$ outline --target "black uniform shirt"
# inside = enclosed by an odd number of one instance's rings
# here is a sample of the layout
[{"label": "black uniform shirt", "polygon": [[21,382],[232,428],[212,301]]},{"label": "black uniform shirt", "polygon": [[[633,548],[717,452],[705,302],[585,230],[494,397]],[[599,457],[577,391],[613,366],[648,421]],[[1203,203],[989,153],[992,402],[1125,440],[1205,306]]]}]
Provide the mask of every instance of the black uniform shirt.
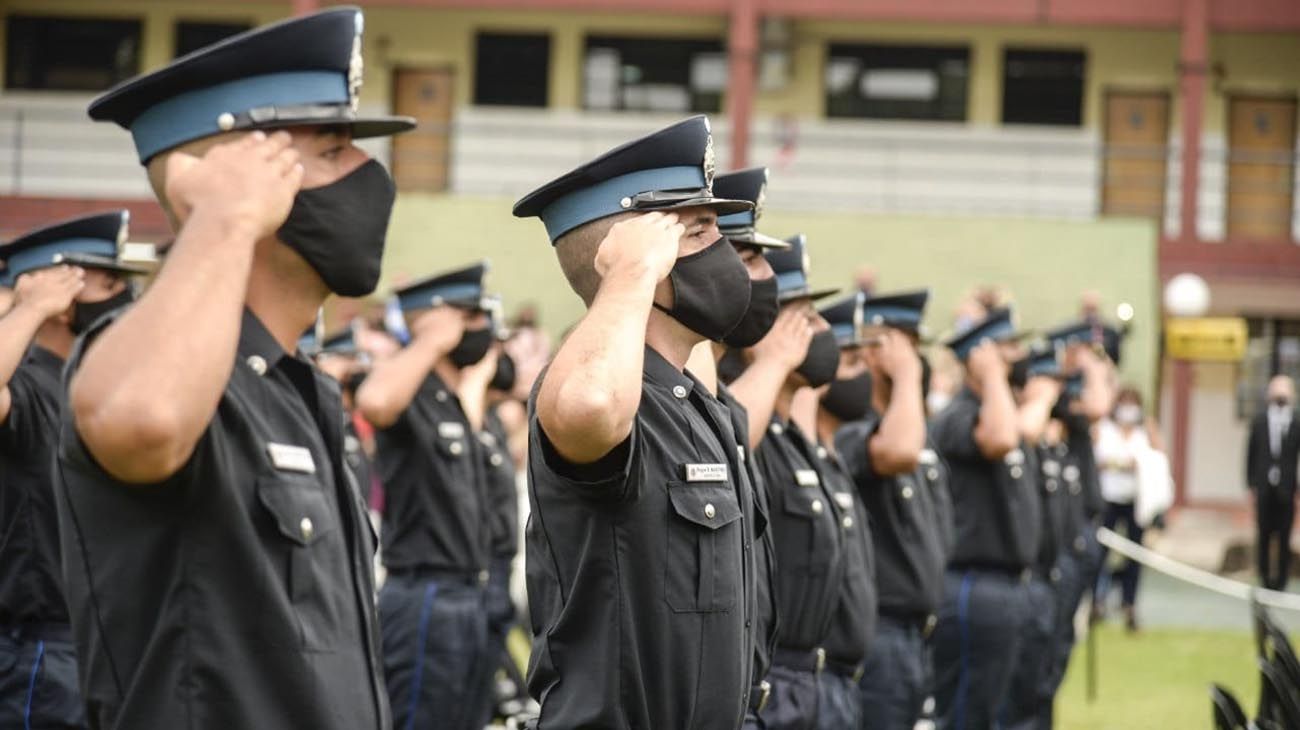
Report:
[{"label": "black uniform shirt", "polygon": [[944,526],[936,497],[937,490],[946,490],[946,468],[932,450],[913,473],[889,477],[880,476],[872,466],[868,442],[880,426],[880,416],[872,411],[864,420],[844,425],[835,436],[837,450],[871,517],[871,534],[875,548],[877,582],[880,614],[908,620],[922,620],[935,612],[940,597],[946,558],[945,533],[952,529]]},{"label": "black uniform shirt", "polygon": [[[336,382],[283,351],[252,313],[245,313],[233,371],[214,416],[186,465],[160,485],[121,484],[99,468],[80,441],[69,413],[62,417],[56,485],[68,599],[91,728],[173,728],[225,730],[232,728],[387,728],[391,722],[381,673],[372,571],[374,539],[360,496],[344,476],[342,406]],[[76,371],[84,343],[72,356],[69,372]],[[88,342],[112,319],[104,319],[86,336]]]},{"label": "black uniform shirt", "polygon": [[478,435],[481,446],[479,451],[487,481],[491,542],[490,553],[493,561],[512,561],[518,550],[518,500],[515,463],[510,453],[507,434],[494,408],[485,412],[484,427]]},{"label": "black uniform shirt", "polygon": [[480,465],[479,447],[457,397],[436,374],[429,374],[412,401],[394,424],[376,432],[377,464],[385,492],[385,506],[381,536],[383,544],[382,557],[385,566],[391,569],[429,569],[485,578],[491,537],[484,472]]},{"label": "black uniform shirt", "polygon": [[775,588],[777,578],[773,531],[770,527],[770,512],[766,491],[756,470],[749,446],[747,409],[729,392],[725,385],[718,384],[718,399],[729,411],[740,457],[753,488],[755,511],[753,530],[756,547],[754,552],[756,608],[754,618],[756,640],[752,683],[757,684],[766,677],[777,643],[780,624]]},{"label": "black uniform shirt", "polygon": [[1090,422],[1085,416],[1071,414],[1064,419],[1066,427],[1066,444],[1075,464],[1079,468],[1081,485],[1086,514],[1090,522],[1095,522],[1101,515],[1105,508],[1105,501],[1101,494],[1099,470],[1096,462]]},{"label": "black uniform shirt", "polygon": [[864,660],[875,632],[878,604],[874,548],[869,516],[845,465],[835,453],[822,445],[817,445],[814,463],[839,510],[844,554],[844,576],[841,583],[838,603],[825,644],[828,659],[844,667],[855,667]]},{"label": "black uniform shirt", "polygon": [[[1080,454],[1076,439],[1070,438],[1054,447],[1061,462],[1062,485],[1066,504],[1062,539],[1063,549],[1068,549],[1076,555],[1084,556],[1090,543],[1087,533],[1096,529],[1096,518],[1090,498],[1088,463],[1092,465],[1091,478],[1097,477],[1090,439],[1083,445],[1084,451]],[[1093,486],[1098,492],[1100,488]]]},{"label": "black uniform shirt", "polygon": [[9,415],[0,425],[0,626],[30,623],[68,623],[68,616],[62,588],[57,519],[52,488],[52,468],[58,432],[60,370],[63,365],[62,359],[41,347],[31,346],[9,383],[11,405]]},{"label": "black uniform shirt", "polygon": [[344,461],[362,497],[364,503],[369,504],[373,482],[373,475],[371,462],[363,447],[362,443],[349,414],[344,413]]},{"label": "black uniform shirt", "polygon": [[728,411],[697,382],[647,347],[639,409],[629,439],[595,465],[570,465],[550,447],[530,403],[529,494],[531,510],[526,532],[528,591],[534,638],[528,678],[530,693],[542,703],[539,730],[585,727],[648,730],[733,730],[741,725],[748,699],[754,650],[753,488],[741,467]]},{"label": "black uniform shirt", "polygon": [[810,650],[823,648],[838,601],[844,566],[839,508],[809,455],[813,449],[794,423],[786,423],[774,417],[755,454],[758,469],[767,492],[777,563],[777,601],[781,618],[778,646],[793,650]]},{"label": "black uniform shirt", "polygon": [[1070,505],[1068,499],[1068,490],[1064,480],[1065,465],[1063,458],[1066,450],[1063,445],[1042,444],[1030,450],[1039,478],[1040,514],[1041,532],[1039,546],[1034,568],[1037,575],[1055,582],[1059,577],[1055,566],[1063,545],[1068,526]]},{"label": "black uniform shirt", "polygon": [[920,453],[916,482],[927,487],[932,501],[945,565],[952,555],[956,544],[955,520],[948,468],[939,455],[927,429],[926,447]]},{"label": "black uniform shirt", "polygon": [[951,563],[955,567],[1019,571],[1031,566],[1037,553],[1041,528],[1037,473],[1033,471],[1024,445],[1012,450],[999,462],[984,458],[973,435],[979,418],[980,402],[969,388],[964,388],[931,423],[932,436],[940,455],[949,466],[956,530],[956,541]]}]

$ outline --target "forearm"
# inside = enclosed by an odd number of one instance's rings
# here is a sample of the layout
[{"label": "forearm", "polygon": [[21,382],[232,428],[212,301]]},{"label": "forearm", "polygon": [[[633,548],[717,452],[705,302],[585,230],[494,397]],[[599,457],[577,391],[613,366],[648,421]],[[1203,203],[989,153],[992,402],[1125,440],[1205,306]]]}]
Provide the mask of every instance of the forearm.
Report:
[{"label": "forearm", "polygon": [[434,364],[446,354],[447,349],[445,345],[427,338],[416,337],[409,345],[390,357],[377,362],[358,390],[356,398],[357,408],[368,421],[377,428],[386,428],[395,423],[411,402],[428,376]]},{"label": "forearm", "polygon": [[1019,441],[1019,427],[1017,421],[1017,411],[1009,386],[1003,378],[989,378],[983,384],[979,418],[974,435],[976,443],[986,458],[999,459],[1015,448]]},{"label": "forearm", "polygon": [[644,362],[645,334],[656,282],[643,274],[615,275],[606,279],[587,313],[560,348],[546,373],[539,390],[536,405],[538,417],[552,444],[565,458],[575,463],[591,463],[602,457],[626,438],[630,433],[640,401]]},{"label": "forearm", "polygon": [[210,421],[230,377],[236,353],[253,250],[252,232],[204,217],[197,211],[183,228],[164,268],[143,298],[103,332],[88,349],[70,386],[70,400],[79,434],[108,471],[127,481],[149,481],[168,474],[187,458]]},{"label": "forearm", "polygon": [[784,366],[772,360],[755,360],[729,387],[732,394],[746,409],[748,417],[750,448],[756,449],[766,433],[773,413],[777,397],[789,373]]},{"label": "forearm", "polygon": [[895,381],[888,406],[883,414],[880,426],[868,443],[874,471],[883,476],[892,476],[912,472],[916,467],[925,444],[926,432],[919,383],[906,378],[902,381]]},{"label": "forearm", "polygon": [[1025,403],[1017,410],[1017,419],[1019,436],[1028,442],[1035,443],[1041,439],[1050,420],[1053,404],[1043,397]]},{"label": "forearm", "polygon": [[1112,397],[1107,369],[1104,364],[1087,368],[1084,372],[1084,385],[1080,400],[1081,411],[1089,420],[1094,422],[1106,416],[1110,412]]}]

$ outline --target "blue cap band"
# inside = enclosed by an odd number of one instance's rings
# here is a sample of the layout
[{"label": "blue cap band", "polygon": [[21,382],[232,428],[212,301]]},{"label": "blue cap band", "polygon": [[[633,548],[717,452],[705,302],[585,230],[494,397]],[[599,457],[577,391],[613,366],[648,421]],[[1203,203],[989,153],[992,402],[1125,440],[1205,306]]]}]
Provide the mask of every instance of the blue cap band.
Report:
[{"label": "blue cap band", "polygon": [[964,361],[972,350],[985,340],[998,341],[1009,339],[1015,334],[1015,328],[1009,319],[1001,318],[995,322],[976,326],[972,331],[963,336],[961,340],[950,345],[954,353],[959,359]]},{"label": "blue cap band", "polygon": [[864,323],[868,325],[877,326],[883,325],[900,329],[910,329],[914,330],[918,328],[922,319],[922,313],[914,309],[903,307],[886,306],[878,307],[867,305],[864,310]]},{"label": "blue cap band", "polygon": [[752,228],[756,223],[756,218],[753,210],[736,213],[720,216],[718,220],[719,229]]},{"label": "blue cap band", "polygon": [[231,81],[177,95],[150,108],[138,116],[131,125],[130,129],[142,164],[158,153],[187,142],[224,132],[218,124],[218,117],[226,113],[237,115],[262,107],[349,103],[347,77],[339,71],[295,71],[261,75]]},{"label": "blue cap band", "polygon": [[55,265],[55,258],[60,255],[73,254],[88,254],[106,257],[115,260],[117,256],[116,242],[97,238],[71,238],[44,244],[15,252],[7,258],[2,281],[7,286],[12,284],[23,273]]},{"label": "blue cap band", "polygon": [[451,303],[469,301],[477,302],[482,296],[482,286],[478,284],[464,283],[451,283],[425,287],[421,287],[397,294],[399,306],[403,312],[432,307],[433,297],[440,297],[444,302]]},{"label": "blue cap band", "polygon": [[857,340],[855,328],[852,323],[833,323],[830,328],[835,337],[838,345],[844,346],[855,343]]},{"label": "blue cap band", "polygon": [[705,178],[702,166],[676,166],[631,172],[603,181],[556,199],[542,210],[540,217],[552,242],[575,228],[592,221],[629,210],[620,201],[644,192],[701,189],[705,187]]},{"label": "blue cap band", "polygon": [[779,294],[785,294],[792,291],[799,290],[806,290],[808,287],[806,275],[802,270],[797,270],[778,273],[776,276]]}]

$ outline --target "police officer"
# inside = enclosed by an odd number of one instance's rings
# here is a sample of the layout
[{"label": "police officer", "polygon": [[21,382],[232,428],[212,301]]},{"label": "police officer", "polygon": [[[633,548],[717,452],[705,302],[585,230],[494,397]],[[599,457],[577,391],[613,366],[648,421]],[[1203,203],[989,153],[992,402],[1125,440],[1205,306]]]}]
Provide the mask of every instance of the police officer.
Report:
[{"label": "police officer", "polygon": [[58,437],[61,369],[77,335],[102,314],[131,301],[132,293],[123,275],[143,270],[119,262],[118,243],[126,236],[128,213],[124,210],[78,218],[33,231],[0,248],[0,287],[16,287],[14,308],[0,317],[0,514],[4,514],[5,538],[0,541],[0,653],[13,659],[0,664],[0,727],[82,728],[85,723],[69,620],[60,573],[60,552],[51,466]]},{"label": "police officer", "polygon": [[859,685],[863,708],[862,729],[911,730],[921,715],[932,682],[928,638],[933,630],[947,556],[945,535],[951,532],[947,512],[941,509],[948,488],[946,467],[928,445],[925,429],[923,361],[917,350],[928,290],[868,297],[862,304],[863,342],[861,353],[869,372],[854,380],[835,382],[821,402],[845,423],[834,435],[838,450],[871,517],[879,602],[876,634]]},{"label": "police officer", "polygon": [[[725,383],[717,383],[717,398],[730,412],[739,453],[748,477],[755,486],[754,550],[756,607],[754,620],[756,637],[749,706],[745,718],[745,728],[762,728],[760,715],[770,697],[771,686],[766,678],[776,646],[780,619],[775,592],[775,551],[767,493],[755,468],[752,451],[760,439],[770,418],[776,395],[775,389],[761,404],[751,401],[758,412],[752,412],[735,397]],[[714,180],[714,192],[721,197],[751,201],[754,209],[722,216],[719,221],[720,231],[731,243],[745,264],[750,276],[750,299],[745,316],[720,342],[713,344],[715,381],[718,360],[727,356],[729,348],[746,348],[757,344],[772,330],[781,309],[776,275],[762,252],[789,248],[789,243],[756,230],[766,198],[768,168],[756,167],[721,175]],[[803,328],[794,332],[803,340],[792,349],[806,348],[812,329]],[[751,429],[753,417],[761,418],[760,423]]]},{"label": "police officer", "polygon": [[[1057,594],[1061,577],[1058,561],[1062,552],[1069,507],[1066,465],[1060,445],[1063,428],[1059,421],[1053,419],[1046,422],[1040,434],[1026,436],[1028,462],[1037,476],[1041,529],[1038,548],[1027,587],[1028,616],[1023,628],[1012,681],[1000,715],[1001,726],[1007,730],[1035,730],[1044,716],[1049,717],[1055,689],[1050,680],[1052,666],[1055,661],[1054,647],[1058,605]],[[1013,365],[1010,376],[1013,390],[1018,402],[1024,404],[1031,381],[1041,378],[1062,379],[1058,350],[1043,346]],[[1059,402],[1070,398],[1067,388],[1058,388]]]},{"label": "police officer", "polygon": [[[732,393],[753,415],[770,397],[775,406],[753,454],[767,496],[776,555],[776,596],[781,622],[777,645],[768,675],[772,696],[760,716],[768,730],[816,726],[819,678],[826,665],[825,642],[829,634],[844,572],[842,513],[818,467],[814,444],[791,419],[791,405],[797,390],[829,384],[839,366],[839,352],[833,333],[812,304],[837,290],[815,290],[808,284],[806,245],[803,235],[788,240],[789,248],[764,253],[776,275],[781,312],[771,332],[746,353],[750,366],[732,383]],[[790,346],[800,340],[808,343],[801,351]],[[759,404],[756,392],[765,396]]]},{"label": "police officer", "polygon": [[374,480],[374,474],[370,456],[365,450],[356,425],[356,391],[367,375],[369,364],[369,357],[362,353],[356,345],[354,328],[350,326],[342,330],[325,336],[317,341],[315,327],[299,341],[299,350],[310,356],[321,371],[335,379],[339,385],[344,415],[344,460],[366,504],[369,504]]},{"label": "police officer", "polygon": [[493,343],[483,288],[486,265],[481,263],[410,283],[394,292],[412,338],[399,353],[377,362],[357,393],[358,410],[376,429],[376,461],[385,492],[381,556],[388,575],[379,597],[386,680],[396,727],[474,728],[489,690],[484,666],[496,657],[488,657],[483,591],[488,581],[490,534],[486,474],[481,467],[477,434],[481,429],[482,407],[476,408],[473,424],[459,397],[464,369],[483,361]]},{"label": "police officer", "polygon": [[179,231],[163,268],[131,310],[93,325],[69,360],[69,394],[61,428],[56,482],[67,592],[90,726],[101,728],[385,728],[390,722],[380,669],[371,562],[374,546],[363,504],[344,467],[342,409],[336,383],[291,353],[327,295],[365,296],[377,283],[394,186],[383,168],[352,143],[355,137],[389,134],[414,126],[407,118],[361,118],[355,112],[360,79],[361,13],[343,6],[241,34],[114,88],[92,103],[89,115],[127,127],[162,205]]},{"label": "police officer", "polygon": [[749,209],[751,203],[719,199],[712,193],[712,143],[706,118],[696,116],[615,149],[530,193],[514,205],[515,216],[542,218],[568,282],[589,307],[540,378],[531,399],[528,463],[531,514],[526,534],[530,612],[535,636],[529,672],[529,690],[541,704],[539,727],[739,728],[748,702],[754,644],[753,495],[727,409],[682,368],[696,343],[721,339],[745,317],[750,277],[732,246],[718,234],[717,216]]},{"label": "police officer", "polygon": [[840,361],[835,381],[822,388],[816,415],[817,445],[815,450],[817,466],[841,512],[845,568],[837,606],[825,647],[827,655],[826,671],[821,678],[817,727],[823,730],[861,727],[865,718],[858,684],[864,672],[864,662],[875,634],[878,604],[874,548],[869,516],[864,503],[835,444],[835,435],[846,422],[845,415],[858,416],[847,411],[860,403],[864,406],[870,403],[871,378],[861,354],[864,295],[860,292],[821,311],[822,317],[828,322],[840,348]]},{"label": "police officer", "polygon": [[[1027,583],[1040,538],[1040,509],[1036,476],[1029,467],[1019,421],[1023,420],[1010,391],[1008,365],[1022,355],[1008,309],[995,309],[982,321],[946,342],[965,367],[965,387],[930,425],[937,451],[949,466],[956,524],[956,543],[945,578],[945,587],[934,637],[936,684],[936,710],[940,727],[979,730],[996,726],[998,712],[1007,694],[1027,612]],[[1026,398],[1039,410],[1044,424],[1054,398],[1043,406],[1047,386],[1039,385]]]}]

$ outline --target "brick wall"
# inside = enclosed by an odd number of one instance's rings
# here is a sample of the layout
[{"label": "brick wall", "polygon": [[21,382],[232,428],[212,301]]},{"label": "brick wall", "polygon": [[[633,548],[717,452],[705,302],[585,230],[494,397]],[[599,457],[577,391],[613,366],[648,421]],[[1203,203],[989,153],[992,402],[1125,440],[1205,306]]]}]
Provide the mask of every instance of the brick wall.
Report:
[{"label": "brick wall", "polygon": [[152,200],[132,199],[128,200],[118,199],[62,198],[14,196],[0,196],[0,241],[8,240],[28,231],[77,216],[126,208],[131,211],[130,239],[134,241],[151,242],[160,242],[168,240],[173,236],[163,210]]}]

